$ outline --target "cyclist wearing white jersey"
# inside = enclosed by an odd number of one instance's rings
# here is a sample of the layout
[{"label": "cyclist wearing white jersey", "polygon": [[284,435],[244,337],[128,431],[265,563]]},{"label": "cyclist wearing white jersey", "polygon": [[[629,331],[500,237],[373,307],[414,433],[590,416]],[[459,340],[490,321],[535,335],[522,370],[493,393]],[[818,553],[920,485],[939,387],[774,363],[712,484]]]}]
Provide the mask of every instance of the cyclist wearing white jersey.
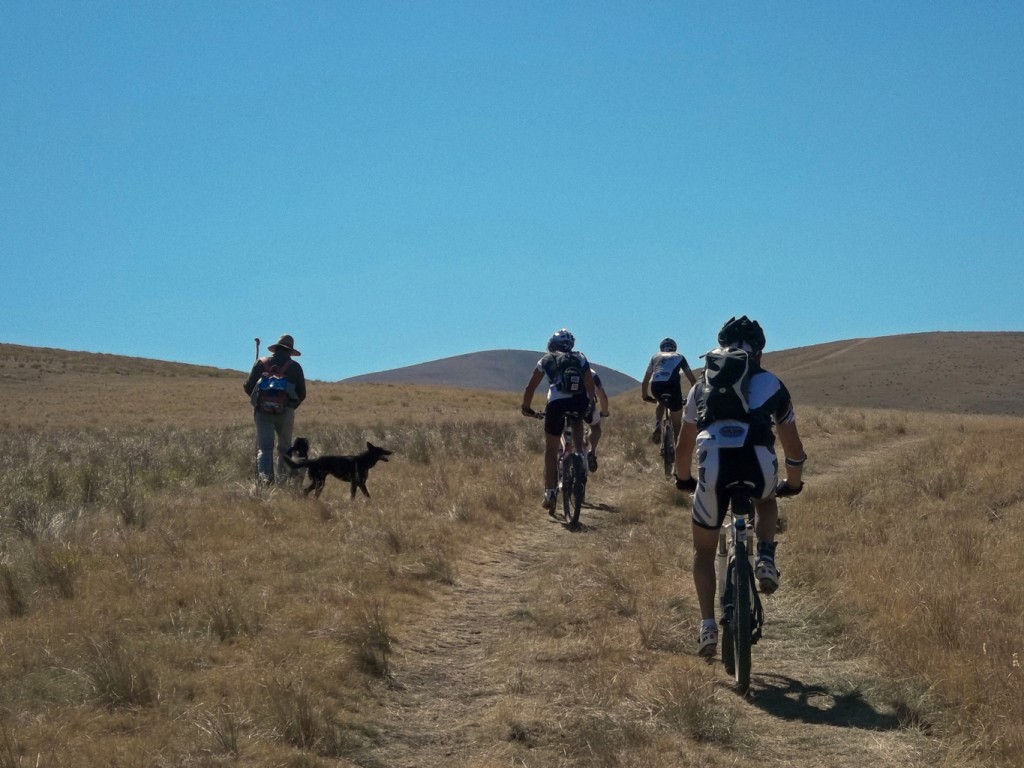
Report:
[{"label": "cyclist wearing white jersey", "polygon": [[681,416],[684,400],[681,380],[684,375],[691,386],[697,381],[684,356],[677,351],[677,343],[671,338],[664,338],[659,345],[659,352],[652,356],[641,383],[641,393],[644,401],[657,403],[654,430],[652,434],[652,442],[657,443],[661,440],[661,425],[666,406],[660,401],[663,394],[669,397],[668,407],[675,435],[679,436],[681,425]]},{"label": "cyclist wearing white jersey", "polygon": [[[802,491],[802,471],[806,456],[797,427],[791,396],[782,381],[759,365],[766,338],[759,324],[745,316],[728,320],[717,335],[720,348],[712,353],[742,348],[747,354],[752,365],[747,396],[749,412],[743,419],[729,418],[716,419],[708,403],[710,389],[703,378],[688,393],[676,450],[676,486],[681,490],[694,492],[692,522],[694,554],[693,577],[702,619],[698,640],[698,653],[706,658],[715,655],[719,630],[715,618],[715,559],[719,535],[729,500],[728,483],[738,480],[754,482],[755,530],[758,542],[755,576],[763,593],[770,594],[779,586],[779,572],[775,563],[775,537],[778,514],[777,496],[792,496]],[[773,426],[785,453],[786,480],[779,481]],[[692,477],[691,465],[695,449],[698,455],[698,481]]]},{"label": "cyclist wearing white jersey", "polygon": [[555,332],[548,341],[547,352],[538,362],[524,391],[521,409],[525,416],[535,416],[531,406],[535,391],[546,375],[549,383],[544,420],[545,443],[544,476],[545,487],[543,507],[553,514],[557,484],[557,459],[566,413],[578,413],[581,417],[572,423],[572,435],[575,446],[583,446],[583,420],[596,401],[594,380],[587,357],[581,352],[574,350],[575,338],[571,332],[564,328]]}]

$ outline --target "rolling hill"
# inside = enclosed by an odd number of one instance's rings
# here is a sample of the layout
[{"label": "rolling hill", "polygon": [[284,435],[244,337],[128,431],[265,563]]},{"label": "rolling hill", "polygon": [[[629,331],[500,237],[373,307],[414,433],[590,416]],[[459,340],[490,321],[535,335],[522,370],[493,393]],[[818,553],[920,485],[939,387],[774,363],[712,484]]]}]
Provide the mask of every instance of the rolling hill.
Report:
[{"label": "rolling hill", "polygon": [[[782,377],[799,405],[875,408],[960,414],[1024,415],[1024,332],[949,332],[854,339],[766,353],[764,365]],[[248,407],[241,386],[245,372],[137,358],[0,344],[0,384],[19,407],[0,414],[0,426],[92,424],[148,424],[157,412],[179,412],[182,423],[235,423]],[[306,417],[351,408],[357,393],[376,383],[388,387],[387,395],[366,395],[382,402],[400,402],[406,387],[454,388],[442,398],[454,408],[475,390],[484,399],[489,392],[515,393],[521,390],[540,353],[522,350],[498,350],[473,353],[334,382],[311,381]],[[639,399],[638,380],[595,363],[610,394]]]},{"label": "rolling hill", "polygon": [[[523,350],[492,350],[465,354],[390,370],[360,375],[346,379],[339,383],[411,383],[475,389],[484,389],[513,392],[522,391],[542,352]],[[592,361],[593,368],[599,373],[604,387],[609,396],[614,396],[638,387],[640,383],[637,379]]]},{"label": "rolling hill", "polygon": [[[798,403],[823,406],[887,408],[903,410],[982,414],[1024,415],[1024,332],[935,332],[847,340],[765,353],[764,366],[782,378]],[[354,377],[343,382],[402,382],[477,389],[520,391],[540,352],[503,350],[466,354],[437,361]],[[639,386],[638,380],[595,363],[610,394],[621,394]]]}]

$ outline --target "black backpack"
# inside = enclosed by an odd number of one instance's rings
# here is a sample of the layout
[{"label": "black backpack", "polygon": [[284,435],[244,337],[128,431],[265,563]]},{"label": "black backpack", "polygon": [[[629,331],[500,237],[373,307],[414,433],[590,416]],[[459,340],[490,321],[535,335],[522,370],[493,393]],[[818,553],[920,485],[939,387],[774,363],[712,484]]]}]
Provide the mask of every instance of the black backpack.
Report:
[{"label": "black backpack", "polygon": [[554,385],[561,392],[567,394],[575,394],[584,392],[584,385],[582,364],[578,356],[571,352],[554,352],[553,354],[558,374],[558,378]]},{"label": "black backpack", "polygon": [[705,362],[701,389],[698,396],[698,425],[702,428],[716,421],[728,419],[750,422],[750,409],[749,400],[750,380],[757,368],[757,364],[744,349],[728,347],[714,349],[703,355]]}]

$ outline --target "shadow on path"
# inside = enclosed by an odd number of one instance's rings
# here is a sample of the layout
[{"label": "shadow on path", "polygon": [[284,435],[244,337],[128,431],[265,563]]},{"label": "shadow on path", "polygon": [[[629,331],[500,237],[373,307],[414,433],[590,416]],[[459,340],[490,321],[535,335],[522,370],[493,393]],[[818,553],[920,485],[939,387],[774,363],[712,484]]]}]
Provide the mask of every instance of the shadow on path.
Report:
[{"label": "shadow on path", "polygon": [[786,720],[814,724],[879,731],[897,730],[902,726],[897,715],[880,712],[857,689],[843,694],[837,694],[822,686],[805,684],[792,678],[778,675],[756,675],[751,688],[748,698],[751,703],[768,714]]}]

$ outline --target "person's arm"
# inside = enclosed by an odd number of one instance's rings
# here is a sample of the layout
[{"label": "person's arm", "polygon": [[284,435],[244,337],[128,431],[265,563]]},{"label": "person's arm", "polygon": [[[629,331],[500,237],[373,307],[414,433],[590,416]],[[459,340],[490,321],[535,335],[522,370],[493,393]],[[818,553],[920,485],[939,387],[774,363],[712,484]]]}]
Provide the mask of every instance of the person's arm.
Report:
[{"label": "person's arm", "polygon": [[532,414],[532,402],[535,392],[543,377],[544,373],[540,367],[534,369],[530,379],[527,384],[524,391],[521,409],[524,414],[528,415]]},{"label": "person's arm", "polygon": [[251,396],[260,377],[262,372],[262,362],[258,359],[253,366],[247,379],[243,384],[243,389],[247,395]]},{"label": "person's arm", "polygon": [[584,370],[583,374],[584,382],[584,386],[588,396],[590,403],[596,404],[597,402],[596,388],[592,372],[588,365]]},{"label": "person's arm", "polygon": [[602,417],[606,417],[609,416],[609,401],[607,395],[603,386],[596,387],[599,406],[599,412]]},{"label": "person's arm", "polygon": [[799,488],[802,484],[802,477],[803,465],[807,457],[794,420],[777,424],[777,433],[785,455],[785,465],[786,484],[793,488]]},{"label": "person's arm", "polygon": [[686,480],[692,478],[692,463],[698,429],[695,422],[683,421],[677,440],[675,448],[675,464],[674,471],[678,480]]},{"label": "person's arm", "polygon": [[306,383],[303,369],[297,364],[292,363],[297,369],[297,374],[295,384],[296,395],[299,401],[295,404],[296,409],[306,398]]},{"label": "person's arm", "polygon": [[682,371],[686,378],[689,382],[692,387],[696,382],[696,378],[692,371],[684,360],[682,368]]},{"label": "person's arm", "polygon": [[653,372],[653,364],[649,364],[646,370],[641,383],[642,397],[643,401],[653,401],[653,397],[650,395],[649,388]]}]

